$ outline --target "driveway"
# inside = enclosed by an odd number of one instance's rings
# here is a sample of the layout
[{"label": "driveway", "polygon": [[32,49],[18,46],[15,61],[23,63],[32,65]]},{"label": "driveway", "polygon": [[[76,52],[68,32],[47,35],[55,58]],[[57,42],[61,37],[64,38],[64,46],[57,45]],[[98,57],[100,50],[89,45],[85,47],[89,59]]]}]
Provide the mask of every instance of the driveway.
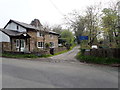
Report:
[{"label": "driveway", "polygon": [[[73,50],[71,51],[61,55],[52,57],[50,58],[46,58],[35,60],[21,59],[23,60],[18,59],[2,58],[2,87],[5,88],[118,88],[118,68],[105,66],[95,65],[91,65],[80,63],[75,60],[74,56],[78,51],[77,47]],[[64,61],[69,60],[71,60],[69,61],[60,63],[59,61],[58,63],[52,62],[55,60]],[[66,56],[64,59],[64,55]],[[75,61],[71,61],[72,59]]]},{"label": "driveway", "polygon": [[79,51],[79,48],[81,47],[77,46],[72,49],[74,50],[69,51],[66,53],[58,55],[51,57],[50,58],[55,61],[64,62],[77,62],[79,61],[75,59],[75,57]]}]

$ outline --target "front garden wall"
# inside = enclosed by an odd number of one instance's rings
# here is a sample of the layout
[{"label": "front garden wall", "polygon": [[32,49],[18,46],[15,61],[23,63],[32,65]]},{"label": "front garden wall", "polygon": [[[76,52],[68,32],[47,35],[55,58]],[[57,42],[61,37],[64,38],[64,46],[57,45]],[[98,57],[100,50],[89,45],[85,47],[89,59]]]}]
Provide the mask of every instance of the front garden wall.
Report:
[{"label": "front garden wall", "polygon": [[85,51],[84,55],[89,55],[97,57],[105,57],[116,58],[120,58],[120,54],[119,56],[120,52],[120,49],[118,48],[111,48],[109,49],[92,49],[89,51]]}]

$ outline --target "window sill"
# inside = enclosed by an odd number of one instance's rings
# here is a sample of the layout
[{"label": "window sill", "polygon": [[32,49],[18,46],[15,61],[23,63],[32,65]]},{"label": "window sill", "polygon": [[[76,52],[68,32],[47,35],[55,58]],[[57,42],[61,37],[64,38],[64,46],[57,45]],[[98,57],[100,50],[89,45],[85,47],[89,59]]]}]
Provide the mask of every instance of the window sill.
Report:
[{"label": "window sill", "polygon": [[44,48],[42,47],[36,47],[39,48]]},{"label": "window sill", "polygon": [[42,38],[44,37],[42,36],[36,36]]}]

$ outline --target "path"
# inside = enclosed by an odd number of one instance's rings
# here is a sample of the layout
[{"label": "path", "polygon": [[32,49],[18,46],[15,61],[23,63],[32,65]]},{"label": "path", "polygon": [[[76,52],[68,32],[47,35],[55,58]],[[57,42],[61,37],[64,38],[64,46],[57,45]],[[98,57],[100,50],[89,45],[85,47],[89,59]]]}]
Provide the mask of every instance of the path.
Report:
[{"label": "path", "polygon": [[78,62],[75,57],[79,51],[79,48],[81,47],[77,46],[72,49],[72,50],[62,54],[51,57],[49,58],[57,62]]}]

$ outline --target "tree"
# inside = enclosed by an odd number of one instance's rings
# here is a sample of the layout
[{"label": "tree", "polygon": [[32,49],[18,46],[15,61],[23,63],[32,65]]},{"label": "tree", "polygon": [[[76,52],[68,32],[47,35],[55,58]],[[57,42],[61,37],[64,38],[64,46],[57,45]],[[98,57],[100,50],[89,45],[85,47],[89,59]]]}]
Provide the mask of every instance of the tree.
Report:
[{"label": "tree", "polygon": [[[87,7],[86,11],[84,15],[82,15],[76,11],[75,11],[69,15],[72,15],[72,19],[68,18],[70,19],[66,19],[69,20],[69,24],[70,24],[73,30],[74,31],[77,38],[80,36],[85,35],[89,36],[88,44],[91,46],[96,40],[97,42],[97,37],[100,33],[100,28],[99,26],[100,22],[99,24],[100,18],[99,20],[100,14],[99,15],[100,10],[100,6],[98,5],[99,6],[95,5],[97,6],[91,6]],[[78,43],[80,42],[78,38],[77,41],[78,39]]]},{"label": "tree", "polygon": [[99,11],[100,13],[100,8],[97,6],[90,6],[88,7],[87,7],[85,19],[87,19],[85,21],[86,23],[85,24],[87,33],[88,33],[89,38],[89,42],[87,43],[91,46],[94,42],[95,43],[96,40],[97,42],[97,37],[100,33],[101,32],[100,29],[99,25],[100,23],[99,24],[100,20],[99,17],[100,19],[100,15]]},{"label": "tree", "polygon": [[[110,8],[106,8],[102,10],[101,9],[101,3],[97,5],[87,7],[86,12],[83,14],[81,14],[76,11],[73,11],[75,12],[68,14],[70,15],[66,17],[67,22],[68,21],[67,25],[68,23],[71,27],[71,28],[75,33],[75,35],[76,37],[81,36],[88,36],[89,38],[89,39],[85,44],[89,43],[87,44],[90,46],[94,44],[98,44],[99,40],[99,39],[103,39],[102,40],[110,42],[110,46],[112,42],[113,43],[117,43],[115,44],[118,45],[120,44],[120,27],[119,25],[120,15],[118,15],[118,11],[116,9],[116,3],[114,2]],[[78,41],[79,43],[79,38]]]},{"label": "tree", "polygon": [[69,17],[70,15],[71,19],[69,18],[65,18],[67,19],[67,24],[69,24],[71,29],[74,31],[78,44],[80,44],[79,36],[83,36],[82,35],[85,29],[85,20],[84,16],[80,15],[80,13],[78,13],[78,12],[74,10],[71,14],[70,12],[68,17]]},{"label": "tree", "polygon": [[117,29],[118,23],[118,16],[117,11],[111,8],[104,8],[106,9],[102,9],[104,10],[102,11],[104,16],[102,18],[102,24],[105,35],[105,36],[108,40],[109,42],[110,47],[111,45],[111,44],[115,42],[117,46],[119,43],[119,35],[120,33],[118,27]]},{"label": "tree", "polygon": [[52,30],[57,33],[60,34],[62,33],[62,27],[60,25],[56,25],[52,27]]},{"label": "tree", "polygon": [[66,41],[66,44],[73,44],[74,38],[74,37],[73,33],[68,30],[63,30],[63,32],[61,34],[61,39],[62,39]]},{"label": "tree", "polygon": [[79,38],[79,36],[82,36],[84,31],[85,31],[85,18],[81,16],[79,16],[79,18],[78,16],[75,22],[76,23],[72,23],[73,30],[75,33],[78,43],[80,43]]}]

